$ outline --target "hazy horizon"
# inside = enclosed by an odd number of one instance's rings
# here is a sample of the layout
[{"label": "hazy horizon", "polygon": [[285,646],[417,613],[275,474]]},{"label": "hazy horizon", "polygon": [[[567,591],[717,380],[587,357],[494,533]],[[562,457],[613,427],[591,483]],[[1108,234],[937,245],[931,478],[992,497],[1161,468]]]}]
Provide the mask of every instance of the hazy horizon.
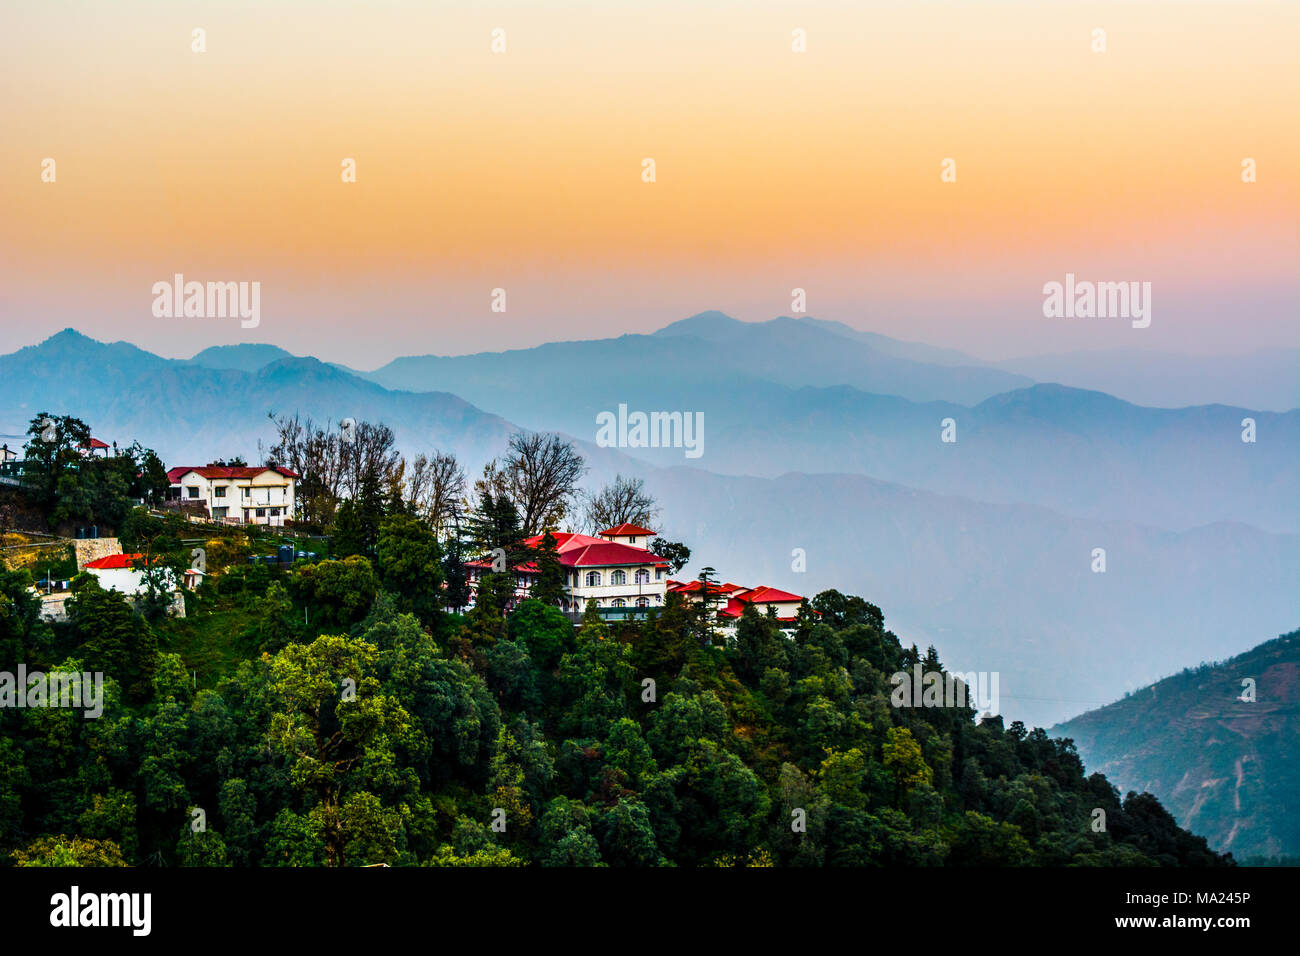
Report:
[{"label": "hazy horizon", "polygon": [[[28,341],[16,341],[11,347],[0,349],[0,354],[9,354],[22,348],[36,346],[68,328],[107,344],[123,342],[167,359],[189,360],[208,348],[240,346],[267,346],[282,349],[298,357],[312,357],[361,372],[374,372],[397,358],[430,355],[449,358],[527,349],[562,342],[595,341],[627,335],[650,335],[675,322],[715,311],[752,326],[789,315],[774,315],[764,318],[745,318],[717,309],[705,309],[686,315],[667,317],[662,321],[642,328],[629,328],[604,335],[578,336],[523,342],[500,348],[476,348],[459,351],[437,351],[431,342],[428,348],[422,347],[419,339],[410,339],[405,350],[396,350],[369,363],[359,363],[348,358],[349,347],[343,346],[336,355],[330,350],[292,347],[281,341],[251,337],[238,341],[211,341],[193,348],[179,348],[172,337],[155,341],[144,334],[134,337],[96,335],[76,324],[53,325],[48,332]],[[882,334],[901,342],[938,348],[954,348],[982,361],[998,362],[1066,354],[1130,351],[1201,359],[1210,355],[1244,357],[1269,352],[1276,348],[1300,349],[1300,341],[1272,346],[1250,345],[1239,350],[1225,349],[1203,352],[1153,346],[1140,346],[1122,350],[1116,344],[1055,351],[1035,351],[1006,354],[987,354],[975,349],[960,348],[945,342],[889,334],[878,329],[820,315],[811,314],[794,318],[840,322],[856,331]]]},{"label": "hazy horizon", "polygon": [[[1300,127],[1275,120],[1300,111],[1292,64],[1300,7],[1282,2],[1187,5],[1171,31],[1167,4],[887,4],[848,9],[837,3],[748,3],[743,13],[671,0],[649,17],[620,3],[563,4],[541,11],[520,0],[461,10],[394,2],[357,9],[300,3],[195,7],[128,0],[107,11],[72,2],[0,9],[0,205],[7,210],[0,269],[0,351],[8,352],[70,326],[101,340],[147,341],[169,357],[252,340],[371,370],[397,355],[467,353],[648,331],[711,307],[750,322],[792,312],[792,289],[805,290],[807,314],[995,360],[1081,349],[1152,349],[1207,356],[1297,345]],[[1140,330],[1119,319],[1044,319],[1042,286],[1070,273],[1088,280],[1151,282],[1153,322]],[[179,273],[191,280],[261,283],[261,323],[248,330],[231,320],[153,318],[151,285]],[[490,311],[495,288],[508,290],[507,311]],[[1092,30],[1106,29],[1106,51],[1092,52]],[[792,52],[792,30],[806,30],[806,52]],[[1242,182],[1243,159],[1257,163],[1257,182]],[[642,182],[643,158],[656,161],[655,182]],[[341,164],[356,161],[356,182],[342,182]],[[56,181],[42,182],[44,159],[56,161]],[[204,52],[192,50],[193,29],[206,30]],[[490,49],[496,28],[505,31],[505,52]],[[955,182],[940,179],[945,159],[954,160]]]}]

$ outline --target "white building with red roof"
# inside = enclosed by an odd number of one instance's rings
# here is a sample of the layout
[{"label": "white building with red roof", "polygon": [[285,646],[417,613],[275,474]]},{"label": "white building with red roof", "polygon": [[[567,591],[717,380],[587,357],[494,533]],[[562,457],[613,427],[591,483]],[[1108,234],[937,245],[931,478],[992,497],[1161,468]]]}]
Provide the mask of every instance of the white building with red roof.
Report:
[{"label": "white building with red roof", "polygon": [[650,540],[657,535],[655,531],[630,523],[623,523],[599,532],[599,537],[608,541],[642,547],[647,546]]},{"label": "white building with red roof", "polygon": [[[708,588],[708,597],[711,604],[716,610],[717,617],[725,636],[732,636],[746,606],[752,606],[762,615],[767,615],[769,607],[773,610],[784,631],[792,633],[804,597],[790,592],[767,586],[749,588],[731,583],[711,583]],[[685,600],[695,603],[700,602],[703,591],[703,583],[697,580],[683,582],[669,581],[667,590],[668,594],[678,594]]]},{"label": "white building with red roof", "polygon": [[[582,612],[589,600],[594,601],[604,617],[639,617],[651,609],[662,608],[670,593],[695,604],[706,598],[714,610],[723,635],[734,636],[735,628],[747,605],[766,615],[770,607],[787,635],[792,634],[804,596],[768,586],[748,587],[732,583],[710,583],[706,591],[700,580],[676,581],[669,579],[669,562],[645,548],[656,532],[636,525],[622,524],[599,532],[599,537],[567,532],[553,533],[558,560],[566,574],[566,595],[561,608],[572,613]],[[536,563],[530,562],[514,566],[515,592],[507,611],[527,598],[538,571]],[[490,561],[467,562],[471,595],[475,594],[479,580],[493,569]],[[537,535],[522,542],[529,548],[541,548],[543,536]]]},{"label": "white building with red roof", "polygon": [[[86,563],[83,570],[92,575],[103,589],[116,591],[133,600],[141,598],[147,591],[148,587],[143,568],[145,556],[141,553],[115,553]],[[171,595],[170,615],[185,617],[184,599],[181,595],[173,571],[164,567],[160,572],[163,589]]]},{"label": "white building with red roof", "polygon": [[170,499],[204,504],[213,520],[235,524],[281,525],[293,517],[297,474],[289,469],[275,466],[244,466],[208,465],[201,467],[186,466],[169,469]]},{"label": "white building with red roof", "polygon": [[[676,594],[686,601],[692,603],[699,603],[704,593],[704,583],[698,580],[682,581],[667,581],[666,594]],[[709,583],[707,593],[709,603],[719,612],[725,608],[729,599],[736,593],[747,590],[742,586],[730,583]]]},{"label": "white building with red roof", "polygon": [[[634,540],[647,542],[654,532],[631,525],[621,525],[601,532],[599,537],[567,532],[553,533],[558,560],[566,575],[566,596],[561,606],[566,611],[581,612],[590,599],[609,616],[637,616],[637,612],[664,607],[669,562],[638,544],[629,543]],[[514,604],[525,599],[537,572],[536,564],[531,562],[515,566],[516,586]],[[473,596],[483,575],[492,571],[489,561],[468,562],[470,591]],[[543,535],[525,539],[523,544],[531,548],[541,548]]]},{"label": "white building with red roof", "polygon": [[106,590],[114,590],[129,596],[134,596],[145,591],[143,572],[140,567],[144,558],[143,553],[116,553],[85,563],[83,570],[95,577],[100,586]]},{"label": "white building with red roof", "polygon": [[785,624],[792,624],[796,621],[800,606],[805,599],[799,595],[768,586],[760,586],[752,589],[740,589],[729,595],[726,606],[719,610],[719,618],[724,621],[740,619],[746,605],[752,605],[762,614],[766,614],[771,607],[778,620]]}]

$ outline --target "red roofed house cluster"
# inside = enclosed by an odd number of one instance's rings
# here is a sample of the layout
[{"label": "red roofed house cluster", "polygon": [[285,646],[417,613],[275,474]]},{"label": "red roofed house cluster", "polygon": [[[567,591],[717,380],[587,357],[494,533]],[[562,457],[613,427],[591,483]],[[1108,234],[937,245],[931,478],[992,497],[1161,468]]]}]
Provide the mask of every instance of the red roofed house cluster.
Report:
[{"label": "red roofed house cluster", "polygon": [[[717,615],[725,636],[731,636],[746,606],[754,606],[759,613],[765,615],[770,607],[785,630],[793,629],[801,605],[804,600],[803,596],[768,586],[749,588],[731,583],[709,584],[708,590],[709,600],[717,609]],[[692,602],[700,602],[703,583],[696,580],[686,582],[668,581],[667,593],[675,593]]]},{"label": "red roofed house cluster", "polygon": [[[567,532],[553,533],[559,562],[565,569],[568,595],[561,605],[563,610],[581,612],[589,600],[594,600],[599,608],[654,608],[663,606],[669,563],[644,547],[655,532],[630,524],[623,524],[602,532],[599,537]],[[515,596],[508,609],[526,598],[538,568],[531,563],[515,566],[516,584]],[[467,562],[472,605],[479,580],[492,569],[490,561]],[[527,538],[523,543],[532,548],[541,547],[543,535]]]},{"label": "red roofed house cluster", "polygon": [[169,500],[205,504],[213,520],[234,524],[261,524],[278,526],[293,517],[296,473],[284,467],[210,465],[201,467],[177,467],[167,471],[170,485]]},{"label": "red roofed house cluster", "polygon": [[[662,608],[668,594],[674,593],[691,602],[700,600],[700,581],[680,582],[669,580],[669,563],[646,548],[656,532],[626,522],[600,532],[598,537],[566,532],[554,533],[559,562],[566,570],[567,595],[561,609],[575,614],[582,611],[590,599],[608,616],[635,615],[637,610]],[[782,624],[793,624],[803,597],[770,587],[747,588],[732,584],[712,584],[708,589],[724,633],[733,630],[746,604],[754,605],[762,614],[771,605]],[[508,610],[527,598],[538,568],[532,562],[515,566],[515,593]],[[492,572],[490,561],[467,562],[472,606],[478,583],[484,574]],[[524,540],[527,547],[541,547],[541,535]]]}]

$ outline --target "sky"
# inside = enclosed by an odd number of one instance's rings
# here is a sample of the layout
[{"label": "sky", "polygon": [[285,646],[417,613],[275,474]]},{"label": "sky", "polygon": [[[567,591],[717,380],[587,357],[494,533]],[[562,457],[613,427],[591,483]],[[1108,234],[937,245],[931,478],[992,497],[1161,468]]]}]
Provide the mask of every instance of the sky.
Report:
[{"label": "sky", "polygon": [[[1292,2],[740,2],[213,2],[44,2],[0,5],[0,352],[35,343],[65,327],[179,358],[212,344],[263,342],[368,369],[402,354],[455,354],[650,331],[709,308],[753,321],[793,312],[792,289],[804,289],[809,315],[992,358],[1085,348],[1221,354],[1300,344],[1300,4]],[[1124,320],[1043,317],[1043,286],[1070,273],[1082,279],[1152,283],[1151,326],[1135,330]],[[152,286],[179,273],[188,280],[260,282],[261,322],[247,330],[234,318],[155,318]],[[1257,182],[1241,182],[1244,158],[1254,159]],[[342,182],[343,160],[356,160],[356,182]],[[492,311],[493,289],[506,290],[505,312]],[[55,159],[55,182],[42,182],[44,159]],[[955,161],[956,182],[941,180],[944,160]],[[806,52],[794,52],[794,30],[806,31]],[[643,182],[644,159],[654,159],[655,182]],[[493,52],[493,30],[504,30],[505,51]]]}]

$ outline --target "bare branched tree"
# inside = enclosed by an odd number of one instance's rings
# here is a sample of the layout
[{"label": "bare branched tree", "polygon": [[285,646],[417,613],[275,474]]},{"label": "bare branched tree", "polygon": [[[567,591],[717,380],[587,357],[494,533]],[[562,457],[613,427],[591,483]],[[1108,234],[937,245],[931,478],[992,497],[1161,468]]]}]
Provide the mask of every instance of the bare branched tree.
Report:
[{"label": "bare branched tree", "polygon": [[401,461],[401,454],[394,448],[395,436],[391,428],[384,424],[361,421],[349,429],[348,440],[344,440],[342,434],[334,439],[340,444],[343,467],[343,489],[347,496],[354,499],[359,495],[366,476],[371,476],[379,487],[388,487]]},{"label": "bare branched tree", "polygon": [[643,479],[635,477],[625,477],[620,474],[613,481],[594,493],[587,493],[582,496],[584,528],[591,534],[624,523],[630,523],[649,528],[659,513],[655,500],[645,489]]},{"label": "bare branched tree", "polygon": [[328,422],[323,426],[316,425],[311,418],[301,419],[298,413],[278,417],[272,412],[269,416],[277,431],[277,439],[266,454],[268,459],[299,474],[295,495],[298,510],[297,519],[305,522],[327,524],[331,522],[341,496],[343,480],[343,466],[339,436]]},{"label": "bare branched tree", "polygon": [[554,434],[518,432],[511,436],[509,450],[502,463],[500,471],[510,498],[518,510],[525,535],[534,535],[549,527],[555,526],[565,518],[577,497],[577,483],[586,470],[584,460],[571,443]]},{"label": "bare branched tree", "polygon": [[332,522],[339,503],[344,497],[356,498],[367,475],[371,476],[374,487],[384,490],[400,479],[399,466],[402,457],[394,448],[395,438],[392,429],[385,425],[366,422],[350,423],[346,430],[327,423],[319,426],[309,417],[304,420],[297,414],[277,417],[273,411],[269,416],[276,429],[277,440],[266,453],[266,458],[299,474],[295,496],[298,508],[297,520],[327,525]]},{"label": "bare branched tree", "polygon": [[466,475],[454,455],[435,451],[432,458],[420,453],[411,462],[409,473],[405,477],[402,491],[404,499],[410,503],[416,514],[426,519],[434,530],[441,533],[453,522],[455,512],[466,492]]}]

